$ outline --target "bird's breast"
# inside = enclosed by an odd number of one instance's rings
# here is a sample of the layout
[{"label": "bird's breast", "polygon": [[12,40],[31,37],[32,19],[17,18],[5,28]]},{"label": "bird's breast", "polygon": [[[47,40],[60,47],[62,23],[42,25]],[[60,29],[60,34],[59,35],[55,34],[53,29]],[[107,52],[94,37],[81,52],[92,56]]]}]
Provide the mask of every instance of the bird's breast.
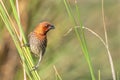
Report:
[{"label": "bird's breast", "polygon": [[42,37],[38,37],[36,34],[32,33],[31,33],[29,37],[29,40],[30,48],[33,54],[34,52],[35,55],[44,54],[47,44],[47,40],[45,36],[44,38]]}]

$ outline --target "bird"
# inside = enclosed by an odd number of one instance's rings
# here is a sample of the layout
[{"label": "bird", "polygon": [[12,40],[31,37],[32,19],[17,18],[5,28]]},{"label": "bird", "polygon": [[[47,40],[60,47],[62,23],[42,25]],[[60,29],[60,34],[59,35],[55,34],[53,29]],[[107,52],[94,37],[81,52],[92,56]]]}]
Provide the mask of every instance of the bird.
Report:
[{"label": "bird", "polygon": [[37,63],[33,68],[33,70],[36,70],[39,66],[43,56],[46,50],[47,44],[47,34],[49,30],[50,32],[50,30],[55,28],[54,25],[49,22],[45,21],[40,23],[39,23],[32,32],[30,32],[29,36],[28,34],[28,38],[29,44],[28,42],[31,51],[35,56],[39,57],[39,59]]}]

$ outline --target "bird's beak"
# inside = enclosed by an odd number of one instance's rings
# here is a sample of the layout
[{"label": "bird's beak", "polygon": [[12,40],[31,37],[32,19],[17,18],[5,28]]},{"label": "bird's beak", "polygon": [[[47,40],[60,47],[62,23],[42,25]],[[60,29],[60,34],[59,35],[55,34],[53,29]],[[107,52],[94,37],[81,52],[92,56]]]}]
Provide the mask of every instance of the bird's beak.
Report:
[{"label": "bird's beak", "polygon": [[54,25],[52,25],[48,28],[51,29],[55,29]]}]

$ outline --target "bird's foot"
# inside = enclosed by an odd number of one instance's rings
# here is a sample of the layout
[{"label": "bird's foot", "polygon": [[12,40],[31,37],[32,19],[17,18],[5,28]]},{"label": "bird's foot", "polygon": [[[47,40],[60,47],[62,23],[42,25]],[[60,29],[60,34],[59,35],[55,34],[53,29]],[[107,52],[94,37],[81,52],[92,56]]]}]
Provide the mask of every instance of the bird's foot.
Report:
[{"label": "bird's foot", "polygon": [[33,66],[31,71],[34,71],[38,69],[38,66],[34,66],[34,68]]},{"label": "bird's foot", "polygon": [[28,43],[24,44],[23,43],[22,47],[30,47],[30,44]]}]

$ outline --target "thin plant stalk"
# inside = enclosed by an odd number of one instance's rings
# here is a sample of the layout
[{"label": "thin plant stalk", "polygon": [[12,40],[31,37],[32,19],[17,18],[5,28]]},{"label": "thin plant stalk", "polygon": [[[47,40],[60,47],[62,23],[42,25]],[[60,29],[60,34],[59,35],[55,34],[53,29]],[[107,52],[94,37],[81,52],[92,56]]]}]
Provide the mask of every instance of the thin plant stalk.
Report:
[{"label": "thin plant stalk", "polygon": [[117,80],[120,80],[119,73],[118,71],[117,74]]},{"label": "thin plant stalk", "polygon": [[56,66],[54,64],[53,68],[56,74],[56,78],[58,78],[59,80],[63,80],[62,79],[56,68]]},{"label": "thin plant stalk", "polygon": [[[20,54],[19,55],[21,56],[21,60],[24,62],[25,58],[24,60],[23,54],[20,53],[24,53],[23,52],[20,46],[19,41],[19,39],[15,36],[17,36],[13,30],[12,28],[12,24],[11,24],[9,19],[6,14],[1,4],[0,5],[0,15],[2,19],[6,26],[6,27],[8,30],[14,42],[17,49]],[[23,64],[24,64],[25,63],[23,63]],[[29,77],[29,74],[28,75]]]},{"label": "thin plant stalk", "polygon": [[[19,28],[19,31],[16,30],[16,27],[15,27],[13,22],[8,13],[7,9],[5,7],[3,2],[1,1],[3,0],[0,0],[0,15],[2,19],[6,26],[6,27],[8,30],[12,38],[19,53],[23,66],[23,67],[25,70],[30,80],[40,80],[40,78],[37,72],[38,71],[31,71],[33,72],[29,71],[32,70],[33,65],[33,61],[31,56],[30,51],[27,47],[21,47],[21,42],[23,44],[27,43],[27,42],[24,35],[24,31],[23,30],[20,22],[20,18],[18,16],[17,11],[14,5],[14,1],[12,0],[10,0],[10,1],[14,15],[14,16]],[[20,36],[19,33],[22,34],[22,40],[20,40]]]},{"label": "thin plant stalk", "polygon": [[[77,28],[74,28],[75,32],[79,42],[81,48],[83,53],[84,53],[85,58],[87,61],[90,71],[92,79],[93,80],[95,80],[95,78],[92,65],[90,57],[88,51],[85,38],[84,33],[81,22],[80,21],[80,16],[77,4],[76,3],[76,7],[75,5],[78,16],[79,20],[78,18],[79,24],[81,26],[80,31],[80,33]],[[76,27],[77,23],[72,12],[70,5],[67,1],[68,0],[64,0],[64,3],[66,7],[68,14],[70,18]],[[76,0],[75,3],[77,2]]]},{"label": "thin plant stalk", "polygon": [[98,72],[98,80],[101,80],[101,74],[99,69]]},{"label": "thin plant stalk", "polygon": [[105,37],[106,46],[109,60],[111,68],[113,80],[116,80],[115,69],[114,71],[114,66],[111,54],[109,48],[107,34],[106,25],[105,21],[104,8],[104,0],[102,0],[102,14],[103,24]]},{"label": "thin plant stalk", "polygon": [[77,12],[79,24],[80,28],[81,32],[80,30],[81,34],[80,32],[81,36],[81,39],[82,43],[81,41],[83,48],[84,46],[84,50],[82,51],[86,51],[84,53],[85,56],[86,54],[86,59],[88,63],[91,74],[92,78],[92,80],[95,80],[95,78],[92,65],[91,61],[88,50],[86,40],[85,38],[83,26],[80,19],[81,17],[80,16],[80,12],[79,8],[77,4],[77,0],[75,0],[76,14]]}]

